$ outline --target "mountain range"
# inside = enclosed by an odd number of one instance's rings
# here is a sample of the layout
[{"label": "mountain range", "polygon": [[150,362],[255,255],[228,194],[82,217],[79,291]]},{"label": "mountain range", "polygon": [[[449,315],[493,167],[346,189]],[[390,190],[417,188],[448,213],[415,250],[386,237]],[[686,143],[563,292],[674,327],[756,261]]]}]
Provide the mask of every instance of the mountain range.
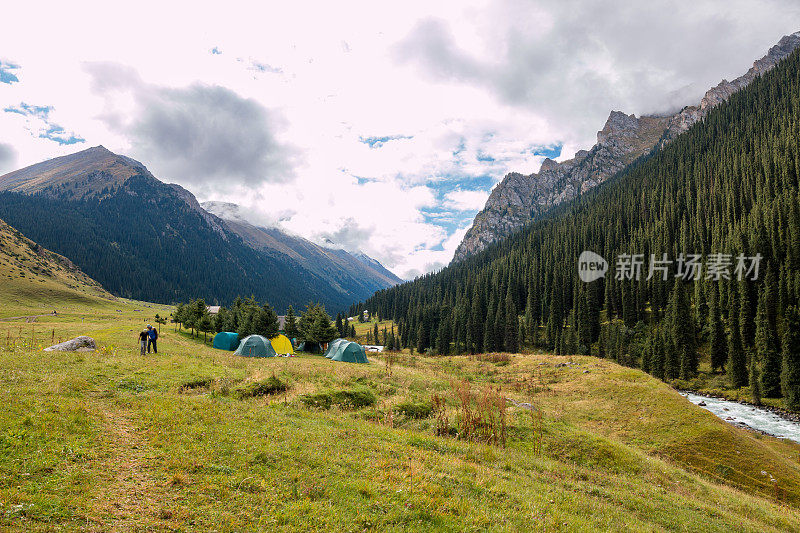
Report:
[{"label": "mountain range", "polygon": [[638,158],[650,152],[654,147],[666,144],[706,116],[711,109],[728,99],[732,94],[748,85],[757,77],[767,72],[800,45],[800,31],[782,38],[743,75],[730,82],[725,80],[707,91],[699,104],[688,106],[671,115],[638,117],[618,111],[611,112],[602,130],[597,133],[597,142],[591,149],[578,151],[572,159],[558,162],[548,158],[544,160],[538,173],[526,175],[512,171],[493,189],[483,209],[478,213],[455,253],[453,261],[459,261],[523,227],[554,206],[572,199],[604,182]]},{"label": "mountain range", "polygon": [[68,258],[115,295],[158,302],[175,302],[203,296],[209,303],[227,303],[238,295],[252,295],[281,309],[318,300],[335,311],[380,290],[401,281],[376,261],[359,254],[320,246],[276,229],[255,226],[242,218],[239,208],[232,204],[209,203],[203,208],[191,192],[177,185],[160,182],[142,163],[99,146],[37,164],[0,176],[0,217],[34,241]]}]

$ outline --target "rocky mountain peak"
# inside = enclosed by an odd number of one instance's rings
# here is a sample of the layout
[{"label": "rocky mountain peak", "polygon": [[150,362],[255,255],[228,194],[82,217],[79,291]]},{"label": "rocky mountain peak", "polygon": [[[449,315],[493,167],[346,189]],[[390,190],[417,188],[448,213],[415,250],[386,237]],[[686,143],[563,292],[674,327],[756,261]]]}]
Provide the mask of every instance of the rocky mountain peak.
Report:
[{"label": "rocky mountain peak", "polygon": [[597,142],[591,149],[578,151],[573,159],[559,163],[546,158],[538,173],[527,175],[511,172],[494,188],[483,210],[477,214],[471,227],[455,252],[453,261],[458,261],[485,248],[493,242],[520,229],[538,215],[557,204],[567,201],[607,180],[637,158],[670,141],[707,115],[709,110],[725,100],[759,76],[769,71],[780,61],[800,46],[800,31],[784,37],[743,75],[732,81],[723,80],[716,86],[708,90],[699,104],[687,106],[673,116],[636,116],[615,110],[611,112],[604,126],[597,134]]},{"label": "rocky mountain peak", "polygon": [[602,130],[598,131],[597,136],[597,140],[598,144],[606,143],[617,137],[634,135],[639,128],[639,121],[634,114],[628,115],[619,111],[612,111],[609,116]]},{"label": "rocky mountain peak", "polygon": [[552,159],[548,157],[543,161],[541,165],[540,172],[544,171],[548,171],[556,169],[558,167],[558,163]]}]

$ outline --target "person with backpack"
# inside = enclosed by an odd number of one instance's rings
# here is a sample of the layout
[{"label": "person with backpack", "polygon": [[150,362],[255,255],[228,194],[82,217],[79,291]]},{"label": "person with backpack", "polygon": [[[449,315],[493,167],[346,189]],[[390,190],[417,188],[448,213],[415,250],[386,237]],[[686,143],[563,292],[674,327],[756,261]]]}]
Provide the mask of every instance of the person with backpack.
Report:
[{"label": "person with backpack", "polygon": [[157,330],[148,324],[147,329],[148,327],[148,337],[147,352],[150,353],[151,345],[154,354],[157,354],[157,342],[158,334]]}]

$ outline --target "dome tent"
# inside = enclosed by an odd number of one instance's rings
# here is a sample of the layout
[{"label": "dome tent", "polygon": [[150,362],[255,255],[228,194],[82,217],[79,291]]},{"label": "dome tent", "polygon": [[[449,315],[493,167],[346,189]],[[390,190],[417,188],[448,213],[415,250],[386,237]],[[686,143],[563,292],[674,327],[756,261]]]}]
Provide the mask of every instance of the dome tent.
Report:
[{"label": "dome tent", "polygon": [[272,346],[276,353],[281,355],[288,354],[293,355],[294,351],[292,343],[289,338],[282,334],[278,334],[278,335],[270,340]]},{"label": "dome tent", "polygon": [[330,358],[332,361],[358,363],[370,363],[366,356],[363,346],[357,343],[345,340],[337,345],[333,354]]},{"label": "dome tent", "polygon": [[241,343],[234,353],[236,355],[248,357],[275,357],[276,353],[270,341],[265,337],[258,335],[250,335],[241,341]]},{"label": "dome tent", "polygon": [[233,351],[239,346],[239,338],[237,333],[231,332],[218,332],[213,339],[213,348],[222,350]]},{"label": "dome tent", "polygon": [[350,342],[345,339],[339,338],[329,342],[328,346],[323,355],[328,359],[332,358],[336,351],[336,350],[341,343]]}]

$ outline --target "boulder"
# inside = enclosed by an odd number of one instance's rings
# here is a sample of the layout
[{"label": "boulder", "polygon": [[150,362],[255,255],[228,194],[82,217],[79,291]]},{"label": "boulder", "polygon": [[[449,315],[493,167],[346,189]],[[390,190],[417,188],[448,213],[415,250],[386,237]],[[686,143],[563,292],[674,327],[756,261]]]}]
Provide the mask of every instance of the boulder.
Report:
[{"label": "boulder", "polygon": [[45,348],[44,351],[76,351],[85,352],[97,350],[96,344],[93,338],[86,336],[80,336],[70,340]]}]

